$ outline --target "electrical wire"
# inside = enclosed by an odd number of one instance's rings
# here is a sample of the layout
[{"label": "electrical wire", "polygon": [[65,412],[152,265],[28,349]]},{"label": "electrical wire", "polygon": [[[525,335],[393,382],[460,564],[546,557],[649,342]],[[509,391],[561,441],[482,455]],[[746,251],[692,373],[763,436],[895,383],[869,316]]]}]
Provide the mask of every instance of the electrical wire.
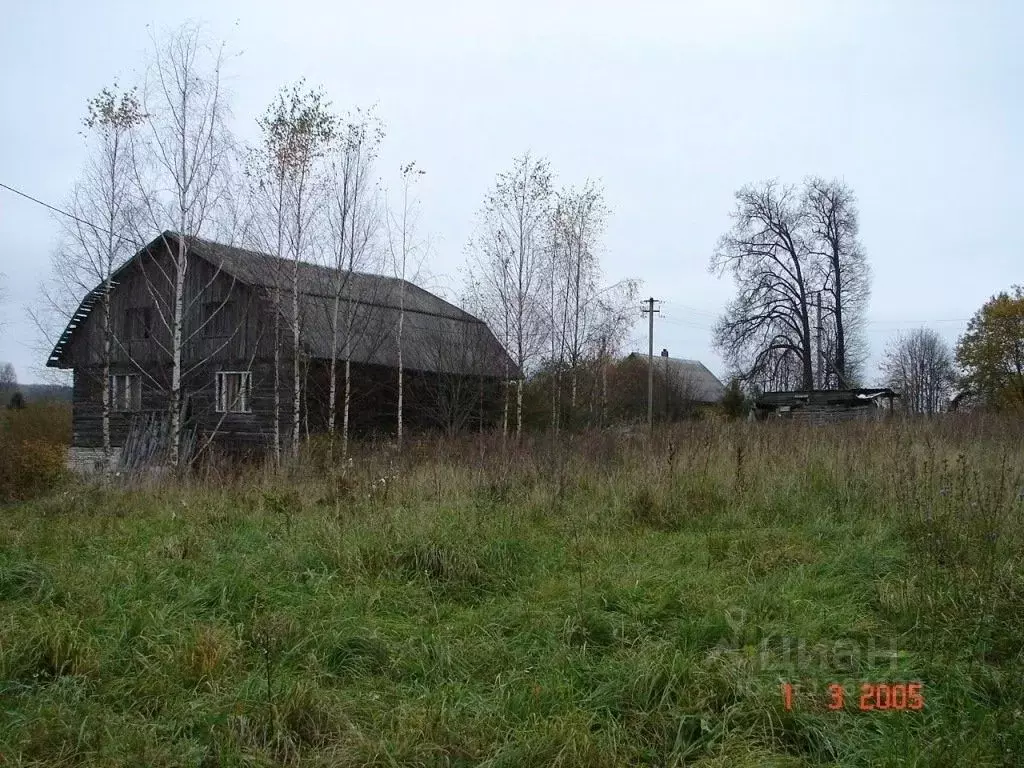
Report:
[{"label": "electrical wire", "polygon": [[9,191],[21,197],[86,226],[112,236],[125,242],[135,242],[119,235],[102,226],[87,221],[67,211],[50,204],[14,187],[0,182],[0,187]]}]

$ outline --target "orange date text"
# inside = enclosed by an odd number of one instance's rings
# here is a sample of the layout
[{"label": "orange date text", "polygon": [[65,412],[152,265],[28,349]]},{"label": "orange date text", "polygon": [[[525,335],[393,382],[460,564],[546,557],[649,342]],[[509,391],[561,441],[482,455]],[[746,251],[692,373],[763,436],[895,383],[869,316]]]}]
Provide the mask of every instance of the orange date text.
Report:
[{"label": "orange date text", "polygon": [[[840,711],[854,706],[860,711],[889,711],[923,710],[925,703],[923,684],[919,682],[898,682],[894,683],[864,683],[859,686],[859,690],[849,697],[847,687],[837,683],[829,684],[825,693],[824,701],[827,709],[833,711]],[[796,688],[792,683],[785,682],[781,685],[784,710],[791,711],[795,708]]]}]

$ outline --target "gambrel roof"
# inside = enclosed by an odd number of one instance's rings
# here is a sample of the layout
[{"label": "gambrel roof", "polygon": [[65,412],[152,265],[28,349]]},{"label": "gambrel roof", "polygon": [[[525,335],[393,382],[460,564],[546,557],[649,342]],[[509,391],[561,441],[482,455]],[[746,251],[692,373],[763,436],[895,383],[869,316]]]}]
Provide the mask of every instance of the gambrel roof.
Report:
[{"label": "gambrel roof", "polygon": [[[348,353],[353,362],[398,367],[397,325],[403,304],[402,352],[403,366],[407,369],[495,377],[515,376],[516,367],[485,323],[481,320],[411,282],[392,277],[336,269],[323,265],[274,257],[268,254],[199,238],[190,238],[190,254],[207,262],[240,283],[256,290],[268,300],[267,306],[272,312],[274,296],[280,291],[286,326],[291,310],[290,298],[293,278],[298,278],[301,340],[305,353],[316,359],[331,358],[336,294],[340,297],[340,312],[351,306],[355,329]],[[65,352],[76,329],[81,326],[104,293],[102,283],[85,297],[52,351],[47,366],[65,367]],[[115,293],[120,275],[142,255],[162,245],[176,245],[180,238],[175,232],[164,232],[113,274],[111,291]],[[339,358],[345,353],[345,324],[341,322],[335,352]]]}]

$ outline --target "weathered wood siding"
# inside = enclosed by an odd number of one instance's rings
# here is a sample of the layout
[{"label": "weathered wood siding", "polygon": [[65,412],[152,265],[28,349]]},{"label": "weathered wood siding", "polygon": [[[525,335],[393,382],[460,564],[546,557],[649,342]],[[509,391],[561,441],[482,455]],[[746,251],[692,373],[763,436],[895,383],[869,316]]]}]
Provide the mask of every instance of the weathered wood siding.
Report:
[{"label": "weathered wood siding", "polygon": [[[269,313],[262,296],[202,259],[190,256],[186,272],[183,359],[187,365],[206,360],[238,361],[272,354],[272,326],[263,321]],[[173,275],[171,255],[161,248],[143,255],[122,274],[110,297],[113,332],[112,359],[115,364],[147,365],[157,363],[170,363],[171,325],[173,318]],[[87,367],[102,364],[103,335],[102,306],[98,303],[76,332],[67,349],[67,363],[74,367]],[[133,338],[126,327],[127,311],[148,308],[151,314],[151,336],[145,339]],[[205,323],[204,310],[211,305],[219,307],[214,322]],[[216,325],[229,329],[227,333],[210,335]]]},{"label": "weathered wood siding", "polygon": [[858,407],[826,406],[816,406],[812,405],[774,414],[773,417],[796,422],[814,424],[826,424],[847,421],[876,421],[885,418],[886,411],[873,405]]},{"label": "weathered wood siding", "polygon": [[[182,361],[182,388],[191,402],[189,415],[203,431],[219,424],[226,434],[245,443],[258,442],[272,423],[272,377],[255,369],[255,361],[272,355],[272,324],[264,297],[202,259],[190,256],[186,273]],[[142,410],[167,410],[171,379],[171,324],[173,320],[173,257],[160,245],[134,262],[120,277],[109,299],[112,329],[111,374],[139,374],[142,382]],[[102,445],[103,306],[99,303],[76,331],[67,350],[67,362],[74,367],[73,410],[73,446],[94,447]],[[247,370],[253,367],[254,400],[251,414],[218,414],[215,410],[215,375],[217,370]],[[135,414],[115,412],[111,414],[112,445],[121,446]],[[128,311],[149,309],[150,330],[148,339],[130,333]],[[268,386],[271,408],[265,410]]]},{"label": "weathered wood siding", "polygon": [[[76,447],[102,447],[102,380],[103,370],[101,366],[75,368],[73,378],[72,445]],[[152,383],[165,378],[165,372],[156,365],[139,366],[122,363],[111,367],[111,374],[139,374],[141,384],[141,411],[167,411],[167,393]],[[110,415],[111,440],[112,446],[121,446],[137,412],[112,411]]]},{"label": "weathered wood siding", "polygon": [[[197,446],[211,445],[220,450],[245,451],[265,449],[272,445],[274,429],[273,307],[265,289],[251,289],[197,256],[190,256],[186,276],[182,389],[186,397],[185,418],[197,428]],[[123,271],[110,297],[113,334],[111,374],[137,374],[141,377],[142,405],[140,413],[111,413],[111,445],[122,446],[134,420],[147,411],[167,412],[171,378],[171,323],[173,316],[173,256],[160,244]],[[73,409],[73,447],[98,449],[102,444],[102,305],[97,305],[76,331],[66,350],[66,362],[74,368]],[[387,366],[352,363],[351,434],[394,433],[397,420],[397,371]],[[406,371],[405,424],[408,431],[445,428],[436,405],[437,394],[456,379]],[[302,361],[303,398],[301,436],[323,432],[327,428],[329,392],[329,360]],[[249,371],[252,379],[248,413],[223,413],[216,411],[216,376],[218,371]],[[292,339],[288,322],[281,320],[280,388],[282,449],[287,450],[292,434]],[[478,404],[479,380],[475,378],[458,391],[473,401],[466,427],[497,423],[501,384],[490,379],[484,383],[484,417]],[[128,311],[149,308],[151,323],[148,339],[129,333]],[[341,430],[344,395],[344,364],[339,360],[337,382],[337,429]]]}]

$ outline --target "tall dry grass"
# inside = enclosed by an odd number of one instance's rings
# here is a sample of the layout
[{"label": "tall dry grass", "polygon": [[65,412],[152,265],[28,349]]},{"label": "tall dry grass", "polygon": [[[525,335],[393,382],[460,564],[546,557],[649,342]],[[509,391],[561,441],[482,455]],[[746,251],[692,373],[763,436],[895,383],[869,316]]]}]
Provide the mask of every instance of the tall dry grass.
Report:
[{"label": "tall dry grass", "polygon": [[[1024,462],[1021,425],[980,419],[823,426],[698,422],[656,431],[529,436],[517,444],[495,435],[413,441],[400,453],[386,442],[362,444],[349,462],[332,464],[315,448],[284,472],[212,462],[187,479],[133,478],[122,486],[71,484],[5,510],[0,525],[0,690],[4,703],[0,750],[12,765],[658,765],[1019,765],[1024,761],[1022,676]],[[922,681],[927,704],[922,712],[859,712],[854,702],[863,682]],[[851,703],[841,712],[827,710],[826,685],[845,684]],[[795,707],[784,709],[780,683],[796,685]]]}]

